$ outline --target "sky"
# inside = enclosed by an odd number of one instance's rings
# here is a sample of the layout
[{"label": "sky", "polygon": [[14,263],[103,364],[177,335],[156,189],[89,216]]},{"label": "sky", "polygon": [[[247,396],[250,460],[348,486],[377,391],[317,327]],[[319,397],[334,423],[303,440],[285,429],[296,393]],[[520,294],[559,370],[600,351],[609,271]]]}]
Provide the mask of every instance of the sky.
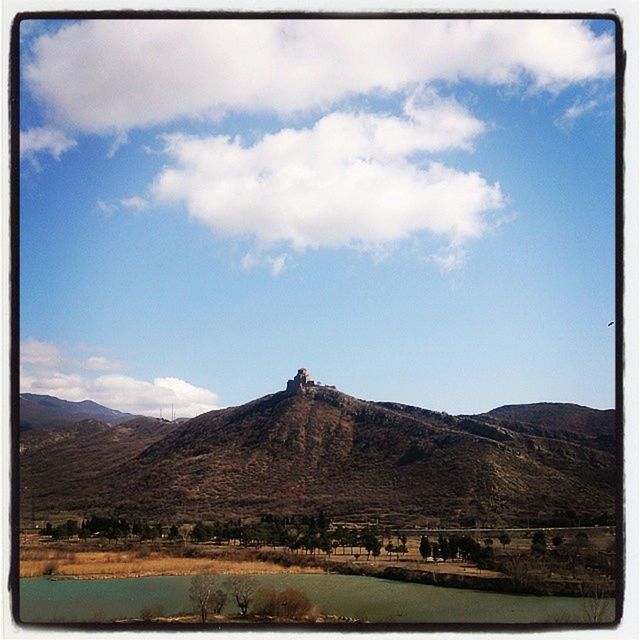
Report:
[{"label": "sky", "polygon": [[190,416],[276,392],[304,365],[316,379],[362,399],[401,402],[456,414],[482,412],[505,404],[554,401],[611,409],[615,394],[615,268],[615,24],[607,20],[268,20],[24,20],[20,32],[20,391],[47,394],[74,401],[89,399],[119,410],[145,414]]}]

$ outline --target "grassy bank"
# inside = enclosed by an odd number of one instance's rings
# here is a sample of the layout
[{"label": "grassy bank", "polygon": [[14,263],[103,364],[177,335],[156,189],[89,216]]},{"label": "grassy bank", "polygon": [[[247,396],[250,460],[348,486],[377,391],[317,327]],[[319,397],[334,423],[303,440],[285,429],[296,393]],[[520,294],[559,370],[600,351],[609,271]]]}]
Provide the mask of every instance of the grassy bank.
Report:
[{"label": "grassy bank", "polygon": [[202,557],[185,557],[168,554],[165,549],[152,551],[147,548],[120,551],[90,550],[70,550],[63,547],[45,548],[36,546],[24,548],[21,552],[20,567],[20,578],[45,576],[66,578],[99,579],[170,575],[223,574],[321,573],[325,570],[319,566],[284,566],[274,561],[256,559],[252,553],[245,553],[240,549],[225,553],[206,555]]}]

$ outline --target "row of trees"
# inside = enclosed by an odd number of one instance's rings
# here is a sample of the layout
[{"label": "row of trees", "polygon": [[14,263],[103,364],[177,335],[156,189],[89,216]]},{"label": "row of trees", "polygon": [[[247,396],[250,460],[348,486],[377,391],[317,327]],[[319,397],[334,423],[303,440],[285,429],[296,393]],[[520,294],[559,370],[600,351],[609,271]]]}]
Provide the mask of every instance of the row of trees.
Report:
[{"label": "row of trees", "polygon": [[118,518],[92,515],[91,517],[82,520],[79,525],[77,520],[70,519],[53,527],[52,522],[47,522],[45,526],[41,531],[41,535],[50,537],[56,540],[77,537],[81,539],[98,536],[113,540],[132,537],[142,540],[154,540],[160,538],[179,539],[179,528],[175,525],[168,528],[159,523],[149,523],[138,520],[128,521],[123,518]]},{"label": "row of trees", "polygon": [[435,560],[441,559],[445,561],[452,559],[459,559],[473,561],[483,568],[490,565],[494,556],[491,538],[486,540],[484,546],[470,536],[454,534],[448,537],[439,536],[437,540],[431,541],[425,536],[421,537],[419,549],[420,555],[424,559],[431,557]]}]

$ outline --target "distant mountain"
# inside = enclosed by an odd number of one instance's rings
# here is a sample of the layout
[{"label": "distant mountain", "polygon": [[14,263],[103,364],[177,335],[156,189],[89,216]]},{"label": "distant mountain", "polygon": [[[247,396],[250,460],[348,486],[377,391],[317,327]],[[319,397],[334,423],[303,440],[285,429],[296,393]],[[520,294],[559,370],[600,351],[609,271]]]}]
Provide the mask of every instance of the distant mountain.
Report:
[{"label": "distant mountain", "polygon": [[614,409],[606,410],[600,410],[569,403],[535,403],[520,405],[507,405],[494,409],[483,415],[506,421],[522,422],[540,426],[551,430],[571,432],[581,436],[590,437],[611,433],[615,425],[615,413]]},{"label": "distant mountain", "polygon": [[111,425],[117,425],[132,419],[135,415],[108,408],[89,400],[78,402],[73,402],[46,395],[24,393],[20,394],[19,423],[21,431],[36,429],[57,429],[67,427],[82,420],[99,420]]},{"label": "distant mountain", "polygon": [[[105,511],[169,521],[238,517],[270,512],[285,514],[324,510],[338,516],[407,524],[484,522],[499,526],[546,518],[614,514],[616,484],[614,422],[608,412],[546,404],[543,413],[530,406],[503,408],[478,416],[455,416],[395,403],[362,401],[329,387],[294,379],[285,390],[236,407],[209,412],[170,428],[160,436],[153,426],[153,443],[119,447],[117,455],[108,454],[109,464],[101,469],[101,444],[89,453],[77,436],[65,445],[64,456],[93,457],[90,476],[53,488],[34,476],[34,468],[54,468],[60,452],[51,443],[37,451],[31,448],[29,432],[21,440],[28,449],[22,459],[23,478],[32,486],[32,502],[54,510]],[[579,433],[580,420],[589,427]],[[526,417],[528,421],[518,421],[516,414]]]},{"label": "distant mountain", "polygon": [[600,410],[569,403],[536,403],[521,405],[507,405],[492,410],[477,418],[492,420],[495,424],[517,431],[530,433],[552,438],[562,437],[605,449],[611,449],[615,442],[615,410]]}]

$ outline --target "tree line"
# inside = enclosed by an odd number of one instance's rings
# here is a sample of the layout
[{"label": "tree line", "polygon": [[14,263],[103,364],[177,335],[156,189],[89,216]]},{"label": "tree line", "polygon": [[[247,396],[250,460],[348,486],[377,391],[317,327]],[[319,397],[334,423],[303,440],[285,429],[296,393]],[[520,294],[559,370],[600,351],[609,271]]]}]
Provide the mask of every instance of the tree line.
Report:
[{"label": "tree line", "polygon": [[[80,521],[70,519],[55,526],[49,521],[41,531],[41,535],[57,540],[77,537],[81,539],[94,538],[105,538],[112,541],[125,540],[153,541],[160,539],[179,542],[226,544],[259,549],[263,547],[284,548],[295,553],[314,554],[318,553],[352,555],[357,559],[365,553],[367,558],[380,556],[384,548],[390,560],[393,555],[397,558],[407,553],[407,537],[386,529],[381,529],[379,525],[365,525],[359,526],[333,522],[330,516],[321,511],[317,514],[285,516],[270,514],[261,514],[258,521],[244,522],[240,519],[232,519],[209,522],[197,521],[194,525],[176,524],[167,525],[159,522],[145,522],[138,519],[131,520],[121,517],[93,515]],[[420,543],[420,554],[423,559],[446,560],[458,558],[487,563],[493,554],[490,545],[483,546],[470,536],[452,535],[431,540],[423,536]]]}]

